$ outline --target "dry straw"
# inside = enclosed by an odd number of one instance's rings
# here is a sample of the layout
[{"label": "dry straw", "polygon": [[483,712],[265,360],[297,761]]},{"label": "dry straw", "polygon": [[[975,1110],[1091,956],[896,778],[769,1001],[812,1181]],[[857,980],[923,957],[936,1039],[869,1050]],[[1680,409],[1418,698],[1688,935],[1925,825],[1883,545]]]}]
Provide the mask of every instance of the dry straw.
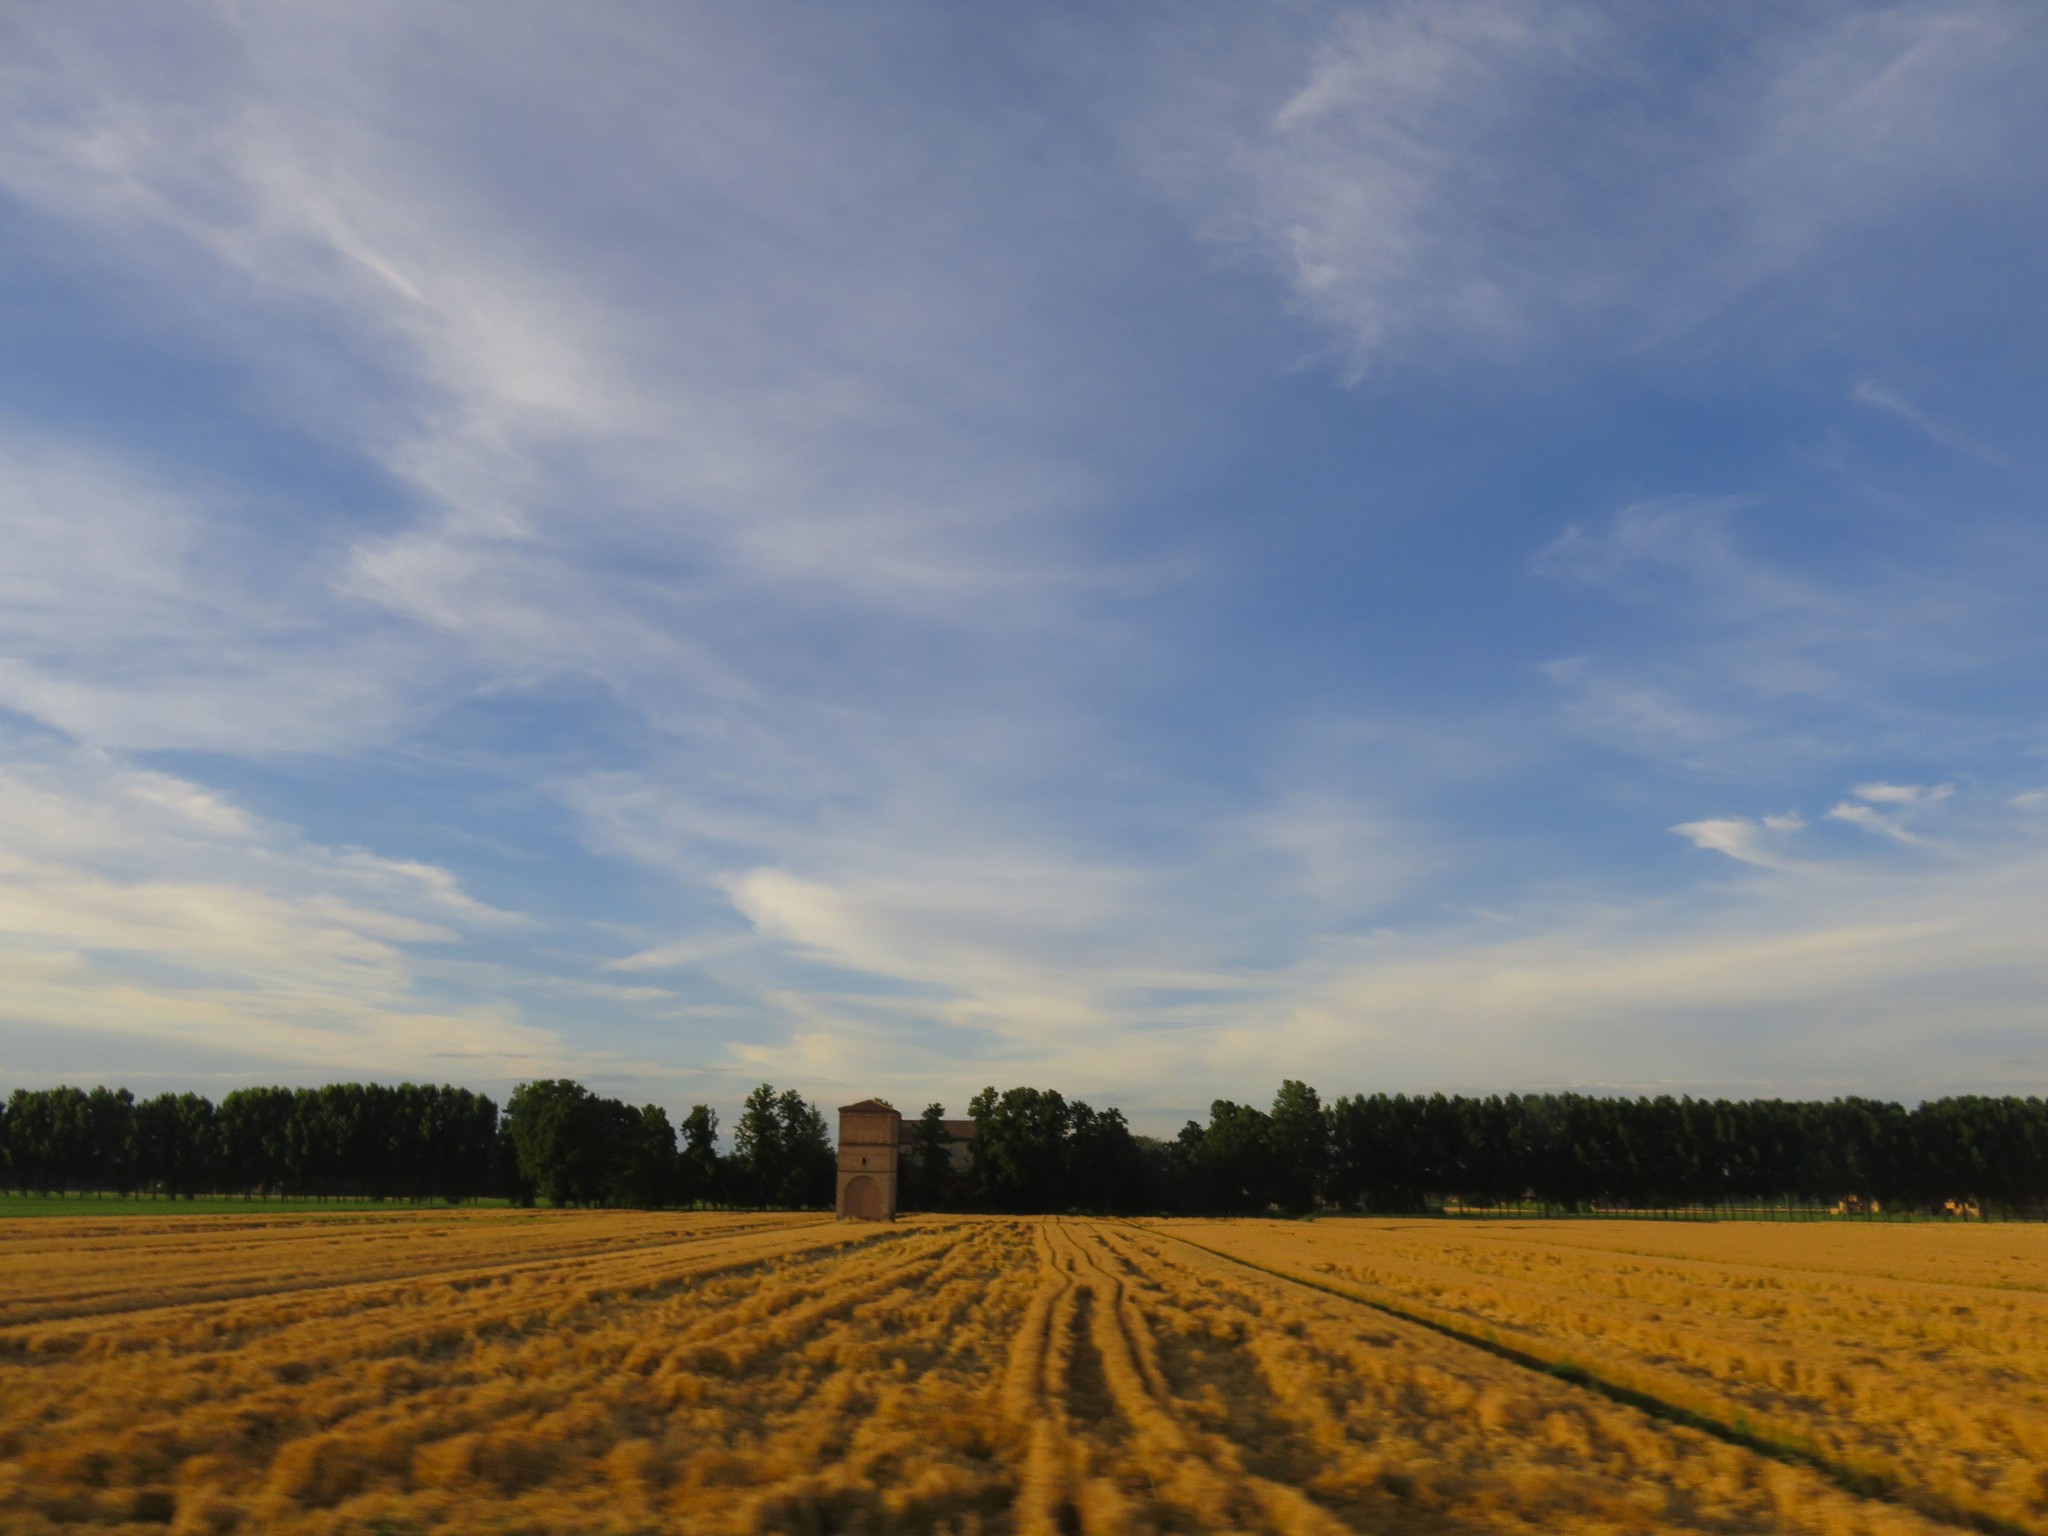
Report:
[{"label": "dry straw", "polygon": [[1619,1372],[1798,1426],[1840,1453],[1909,1455],[1926,1490],[1965,1493],[2014,1529],[2048,1531],[2038,1474],[2041,1301],[2005,1250],[1913,1238],[1702,1252],[1645,1228],[1636,1248],[1577,1228],[1472,1229],[1379,1223],[1124,1223],[924,1218],[881,1229],[789,1216],[481,1213],[342,1221],[299,1218],[16,1225],[0,1253],[0,1530],[360,1531],[1093,1533],[1251,1531],[1323,1536],[1353,1530],[1928,1532],[1945,1528],[1896,1500],[1859,1498],[1819,1474],[1656,1418],[1434,1331],[1179,1240],[1461,1320]]}]

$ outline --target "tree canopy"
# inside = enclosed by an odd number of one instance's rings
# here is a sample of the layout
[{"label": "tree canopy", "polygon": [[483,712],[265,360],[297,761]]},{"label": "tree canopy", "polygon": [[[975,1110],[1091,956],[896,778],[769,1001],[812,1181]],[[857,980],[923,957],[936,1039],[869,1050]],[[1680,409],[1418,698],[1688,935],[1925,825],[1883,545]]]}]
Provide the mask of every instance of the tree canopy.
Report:
[{"label": "tree canopy", "polygon": [[[1805,1101],[1534,1095],[1349,1095],[1327,1102],[1306,1082],[1284,1080],[1268,1108],[1220,1099],[1168,1143],[1133,1134],[1122,1115],[1038,1087],[984,1088],[968,1106],[976,1130],[966,1172],[954,1170],[942,1104],[927,1105],[904,1152],[901,1192],[905,1208],[1002,1211],[1298,1213],[1320,1208],[1404,1213],[1536,1203],[1549,1209],[1714,1210],[1780,1200],[1942,1210],[1949,1202],[2012,1214],[2048,1214],[2048,1104],[2038,1098],[1964,1096],[1906,1106],[1863,1098]],[[193,1092],[138,1099],[125,1088],[16,1089],[0,1109],[0,1183],[19,1190],[466,1200],[488,1195],[561,1205],[829,1207],[834,1196],[834,1137],[823,1112],[795,1091],[761,1084],[748,1095],[722,1155],[716,1111],[696,1104],[675,1127],[665,1107],[608,1099],[567,1078],[522,1083],[504,1106],[460,1086],[359,1084],[235,1089],[216,1104]]]}]

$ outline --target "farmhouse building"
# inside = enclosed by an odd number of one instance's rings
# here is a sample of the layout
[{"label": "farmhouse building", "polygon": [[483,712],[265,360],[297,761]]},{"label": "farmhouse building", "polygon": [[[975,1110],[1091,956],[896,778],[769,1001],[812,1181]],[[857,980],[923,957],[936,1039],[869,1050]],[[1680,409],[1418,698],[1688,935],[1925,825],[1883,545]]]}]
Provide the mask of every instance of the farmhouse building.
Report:
[{"label": "farmhouse building", "polygon": [[[915,1147],[919,1123],[905,1120],[887,1101],[871,1099],[839,1108],[838,1168],[835,1210],[840,1218],[891,1222],[899,1209],[899,1182],[903,1164]],[[970,1162],[974,1123],[970,1120],[945,1120],[948,1160],[954,1173],[963,1172]]]}]

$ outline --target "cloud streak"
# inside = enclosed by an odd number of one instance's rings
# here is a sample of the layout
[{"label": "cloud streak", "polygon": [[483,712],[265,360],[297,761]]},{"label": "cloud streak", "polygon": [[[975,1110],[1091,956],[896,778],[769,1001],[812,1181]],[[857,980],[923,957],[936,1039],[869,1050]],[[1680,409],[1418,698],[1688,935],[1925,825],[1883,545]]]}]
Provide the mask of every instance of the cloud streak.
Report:
[{"label": "cloud streak", "polygon": [[1337,11],[1296,88],[1261,118],[1248,100],[1232,119],[1234,154],[1178,156],[1156,140],[1183,120],[1165,112],[1145,145],[1151,162],[1174,168],[1182,195],[1221,207],[1210,227],[1271,263],[1306,316],[1329,331],[1355,379],[1378,362],[1446,346],[1497,356],[1552,349],[1565,337],[1644,346],[1698,324],[1752,289],[1832,253],[1886,219],[1950,193],[1972,166],[2001,165],[2038,120],[2012,88],[2023,58],[2037,58],[2043,40],[2020,9],[1999,4],[1824,7],[1792,18],[1741,7],[1709,18],[1527,0],[1470,0],[1454,5],[1382,5]]},{"label": "cloud streak", "polygon": [[1968,3],[1684,17],[1534,0],[962,23],[925,10],[524,5],[166,9],[147,34],[84,10],[12,17],[0,101],[0,184],[57,338],[0,405],[0,787],[1,925],[15,1027],[129,1033],[318,1070],[606,1071],[714,1095],[756,1073],[830,1092],[962,1095],[989,1079],[1053,1081],[1167,1120],[1281,1070],[1348,1086],[1847,1080],[1896,1085],[1954,1056],[1893,994],[1921,976],[1981,1038],[1971,1070],[2025,1047],[2009,977],[2035,974],[1998,902],[2034,897],[2037,782],[2038,539],[1948,456],[1881,506],[1833,470],[1875,410],[1955,449],[1997,436],[1945,387],[1938,422],[1881,379],[1926,380],[1899,293],[1969,292],[1944,209],[2025,225],[2044,34],[2018,7]]},{"label": "cloud streak", "polygon": [[127,764],[100,751],[55,749],[17,741],[0,784],[0,971],[6,978],[0,1012],[16,1026],[36,1025],[233,1053],[251,1070],[333,1071],[374,1062],[379,1073],[486,1069],[494,1077],[514,1062],[536,1067],[574,1057],[555,1036],[504,1007],[436,1004],[428,986],[435,953],[520,926],[523,918],[478,901],[444,868],[315,844],[186,780]]}]

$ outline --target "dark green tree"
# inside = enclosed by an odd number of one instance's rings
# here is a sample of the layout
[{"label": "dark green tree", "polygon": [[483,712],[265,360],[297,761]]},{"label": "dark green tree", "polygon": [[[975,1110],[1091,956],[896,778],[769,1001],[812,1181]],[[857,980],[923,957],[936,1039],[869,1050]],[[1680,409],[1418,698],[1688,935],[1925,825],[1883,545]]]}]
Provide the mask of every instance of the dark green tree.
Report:
[{"label": "dark green tree", "polygon": [[1329,1158],[1330,1126],[1316,1090],[1303,1082],[1289,1079],[1282,1082],[1269,1117],[1273,1201],[1284,1211],[1297,1214],[1311,1210],[1322,1190]]},{"label": "dark green tree", "polygon": [[10,1144],[10,1165],[13,1181],[21,1191],[55,1192],[63,1188],[69,1159],[64,1144],[62,1096],[78,1092],[68,1088],[34,1090],[17,1088],[10,1097],[6,1122]]},{"label": "dark green tree", "polygon": [[776,1204],[799,1209],[827,1208],[833,1204],[836,1178],[836,1150],[827,1121],[821,1111],[793,1089],[783,1091],[775,1100],[782,1163]]},{"label": "dark green tree", "polygon": [[1069,1104],[1066,1157],[1068,1174],[1065,1202],[1069,1208],[1090,1213],[1126,1213],[1152,1205],[1144,1157],[1120,1110],[1112,1108],[1098,1112],[1081,1100]]},{"label": "dark green tree", "polygon": [[240,1089],[228,1093],[217,1108],[223,1181],[229,1189],[242,1193],[270,1194],[293,1190],[290,1132],[298,1106],[298,1093],[286,1087]]},{"label": "dark green tree", "polygon": [[649,1103],[632,1114],[624,1144],[625,1164],[619,1190],[623,1203],[649,1210],[676,1203],[680,1170],[675,1132],[664,1108]]},{"label": "dark green tree", "polygon": [[685,1117],[682,1128],[683,1145],[679,1160],[677,1197],[680,1204],[715,1204],[724,1198],[721,1176],[721,1161],[717,1153],[718,1115],[709,1105],[693,1105]]},{"label": "dark green tree", "polygon": [[138,1187],[185,1198],[217,1188],[217,1149],[214,1105],[195,1093],[165,1093],[135,1105],[130,1121],[130,1154]]},{"label": "dark green tree", "polygon": [[1202,1132],[1194,1167],[1205,1208],[1238,1213],[1262,1212],[1275,1203],[1279,1182],[1270,1116],[1252,1107],[1221,1099],[1212,1103],[1210,1121]]},{"label": "dark green tree", "polygon": [[734,1171],[740,1197],[747,1204],[761,1208],[774,1204],[785,1174],[787,1162],[782,1143],[782,1123],[777,1111],[777,1095],[771,1084],[762,1083],[748,1094],[734,1129]]},{"label": "dark green tree", "polygon": [[624,1158],[620,1104],[602,1099],[572,1080],[560,1079],[523,1083],[512,1094],[507,1107],[507,1125],[517,1153],[520,1175],[557,1206],[605,1204],[614,1199]]},{"label": "dark green tree", "polygon": [[1058,1091],[1019,1087],[999,1092],[991,1085],[972,1099],[969,1112],[976,1125],[973,1156],[973,1186],[976,1199],[984,1209],[1020,1212],[1054,1212],[1067,1207],[1069,1109]]},{"label": "dark green tree", "polygon": [[902,1182],[905,1208],[919,1210],[942,1210],[949,1202],[954,1181],[950,1137],[945,1125],[944,1105],[934,1102],[926,1106],[918,1121],[910,1151],[904,1162]]}]

